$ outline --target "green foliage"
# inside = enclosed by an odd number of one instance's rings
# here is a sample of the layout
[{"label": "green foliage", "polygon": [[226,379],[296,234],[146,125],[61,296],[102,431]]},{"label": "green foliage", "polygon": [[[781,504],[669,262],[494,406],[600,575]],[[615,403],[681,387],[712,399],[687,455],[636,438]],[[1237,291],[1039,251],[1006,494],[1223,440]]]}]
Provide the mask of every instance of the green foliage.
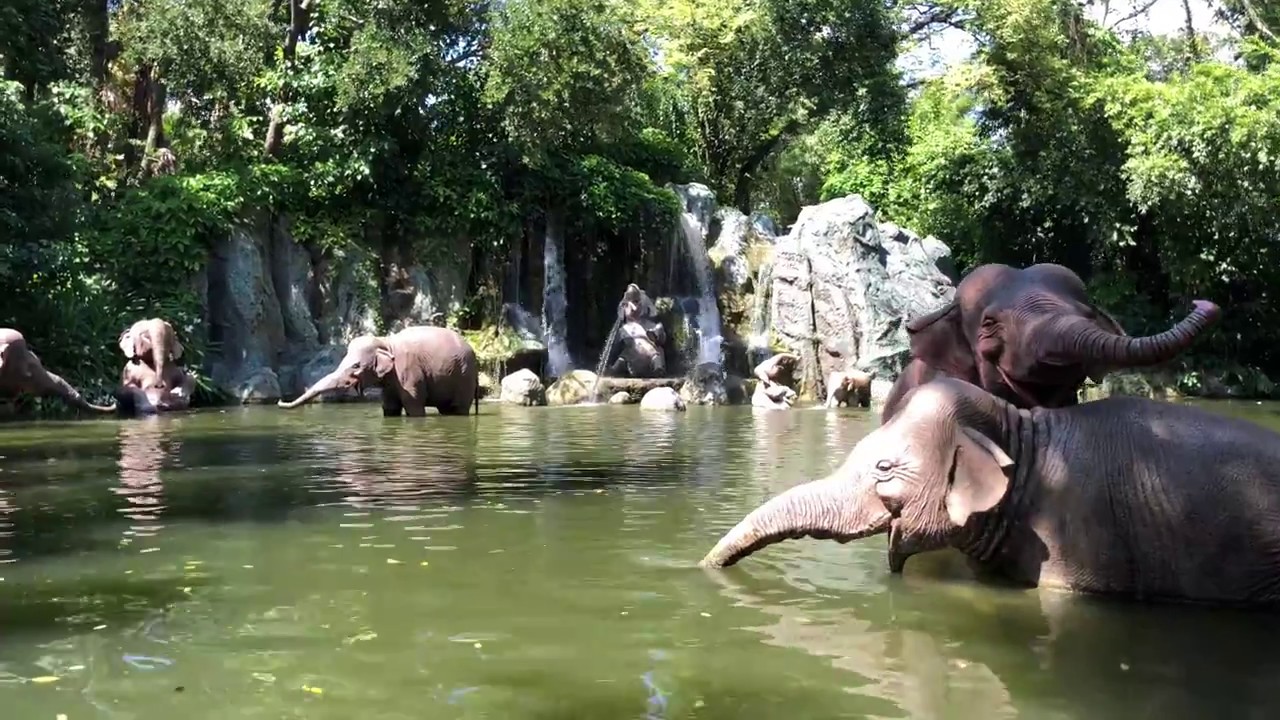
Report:
[{"label": "green foliage", "polygon": [[[175,322],[195,366],[203,352],[194,279],[207,262],[209,245],[247,217],[281,216],[308,251],[354,277],[365,305],[380,309],[390,265],[463,262],[473,270],[464,307],[451,321],[492,329],[516,241],[549,216],[563,220],[565,261],[593,268],[593,287],[573,286],[577,306],[612,303],[598,287],[650,269],[678,219],[679,201],[666,184],[706,181],[728,205],[771,212],[785,226],[808,204],[850,193],[862,194],[887,219],[946,240],[961,264],[1061,262],[1084,274],[1095,297],[1133,333],[1162,329],[1196,297],[1214,298],[1226,307],[1225,320],[1181,370],[1185,387],[1211,387],[1222,378],[1262,391],[1266,372],[1280,372],[1280,306],[1272,290],[1280,280],[1274,240],[1280,236],[1280,72],[1274,8],[1254,0],[1224,0],[1219,11],[1244,37],[1231,43],[1238,64],[1215,61],[1206,38],[1119,37],[1091,23],[1071,0],[969,0],[925,9],[961,25],[979,41],[976,56],[908,92],[893,63],[908,39],[894,26],[917,6],[861,0],[515,0],[497,4],[468,0],[312,0],[293,44],[288,0],[124,0],[103,5],[65,0],[12,0],[0,10],[0,278],[8,293],[0,323],[24,330],[47,364],[93,392],[107,389],[119,370],[114,338],[134,318],[159,314]],[[470,243],[470,258],[453,258],[460,238]]]},{"label": "green foliage", "polygon": [[536,160],[548,147],[570,152],[596,141],[621,135],[648,68],[646,53],[637,36],[630,31],[629,4],[615,0],[514,0],[500,4],[491,19],[494,34],[488,62],[485,98],[503,112],[505,130],[522,151]]}]

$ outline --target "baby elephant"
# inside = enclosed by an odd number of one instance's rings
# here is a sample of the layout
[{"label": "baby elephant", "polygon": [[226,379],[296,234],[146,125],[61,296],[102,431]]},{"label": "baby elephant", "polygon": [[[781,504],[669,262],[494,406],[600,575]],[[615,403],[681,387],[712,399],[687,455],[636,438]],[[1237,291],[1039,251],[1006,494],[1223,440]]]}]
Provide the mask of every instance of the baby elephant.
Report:
[{"label": "baby elephant", "polygon": [[1236,604],[1270,604],[1280,601],[1280,435],[1248,421],[1220,416],[1194,407],[1131,397],[1114,397],[1066,408],[1020,409],[967,382],[943,377],[909,391],[899,414],[861,440],[830,477],[795,486],[756,509],[726,534],[701,562],[705,567],[727,566],[771,543],[805,536],[846,542],[881,533],[889,533],[889,570],[899,573],[910,555],[949,546],[966,553],[977,570],[1022,584],[1138,598]]},{"label": "baby elephant", "polygon": [[425,407],[435,407],[441,415],[467,415],[474,404],[478,415],[478,361],[472,346],[457,331],[437,326],[412,326],[385,337],[366,335],[355,338],[348,344],[348,351],[335,370],[319,380],[292,402],[278,401],[278,407],[291,409],[303,404],[324,392],[376,384],[382,387],[383,416],[425,416]]}]

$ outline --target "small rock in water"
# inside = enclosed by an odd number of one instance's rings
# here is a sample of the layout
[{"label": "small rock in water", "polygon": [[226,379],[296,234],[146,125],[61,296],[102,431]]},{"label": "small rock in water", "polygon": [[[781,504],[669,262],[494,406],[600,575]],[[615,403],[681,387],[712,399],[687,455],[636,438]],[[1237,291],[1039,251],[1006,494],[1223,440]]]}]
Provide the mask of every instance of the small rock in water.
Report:
[{"label": "small rock in water", "polygon": [[392,558],[387,558],[386,560],[387,564],[403,564],[399,560]]}]

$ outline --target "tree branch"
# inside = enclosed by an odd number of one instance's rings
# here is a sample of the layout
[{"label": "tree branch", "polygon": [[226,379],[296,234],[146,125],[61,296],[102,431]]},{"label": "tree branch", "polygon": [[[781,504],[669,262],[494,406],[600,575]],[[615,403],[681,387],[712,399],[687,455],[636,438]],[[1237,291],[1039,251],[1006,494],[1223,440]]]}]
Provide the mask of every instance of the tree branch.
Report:
[{"label": "tree branch", "polygon": [[1107,26],[1107,30],[1112,30],[1121,24],[1134,19],[1148,12],[1159,0],[1148,0],[1132,12]]},{"label": "tree branch", "polygon": [[1239,0],[1251,22],[1259,33],[1264,35],[1274,41],[1280,41],[1276,34],[1269,28],[1250,0]]}]

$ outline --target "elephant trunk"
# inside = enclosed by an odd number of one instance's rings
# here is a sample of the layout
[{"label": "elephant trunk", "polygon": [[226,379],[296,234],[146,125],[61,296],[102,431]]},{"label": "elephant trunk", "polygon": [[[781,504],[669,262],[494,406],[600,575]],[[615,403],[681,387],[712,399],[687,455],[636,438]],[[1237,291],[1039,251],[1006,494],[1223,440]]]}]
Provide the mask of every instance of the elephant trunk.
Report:
[{"label": "elephant trunk", "polygon": [[283,408],[288,409],[292,409],[306,403],[315,397],[325,392],[336,388],[341,378],[340,368],[322,378],[305,390],[303,394],[291,402],[286,402],[282,400],[278,401],[277,406]]},{"label": "elephant trunk", "polygon": [[843,543],[885,531],[890,527],[891,515],[876,495],[869,490],[860,498],[852,491],[858,486],[847,478],[835,475],[793,487],[757,508],[730,530],[700,562],[701,566],[714,568],[730,566],[765,546],[786,540],[808,536],[818,539],[833,539]]},{"label": "elephant trunk", "polygon": [[114,413],[117,407],[114,403],[110,406],[102,406],[93,404],[84,399],[80,392],[64,379],[52,372],[46,370],[47,380],[46,391],[59,395],[69,404],[79,409],[100,413]]},{"label": "elephant trunk", "polygon": [[148,325],[148,330],[151,339],[153,359],[157,377],[155,387],[162,390],[166,387],[166,373],[168,366],[171,349],[175,345],[171,326],[162,319],[157,318],[150,321]]},{"label": "elephant trunk", "polygon": [[1196,299],[1193,311],[1167,331],[1152,336],[1134,337],[1110,333],[1082,318],[1071,318],[1064,321],[1059,330],[1059,350],[1072,357],[1100,361],[1116,367],[1137,367],[1157,364],[1171,359],[1190,346],[1202,332],[1221,317],[1221,310],[1215,303]]}]

